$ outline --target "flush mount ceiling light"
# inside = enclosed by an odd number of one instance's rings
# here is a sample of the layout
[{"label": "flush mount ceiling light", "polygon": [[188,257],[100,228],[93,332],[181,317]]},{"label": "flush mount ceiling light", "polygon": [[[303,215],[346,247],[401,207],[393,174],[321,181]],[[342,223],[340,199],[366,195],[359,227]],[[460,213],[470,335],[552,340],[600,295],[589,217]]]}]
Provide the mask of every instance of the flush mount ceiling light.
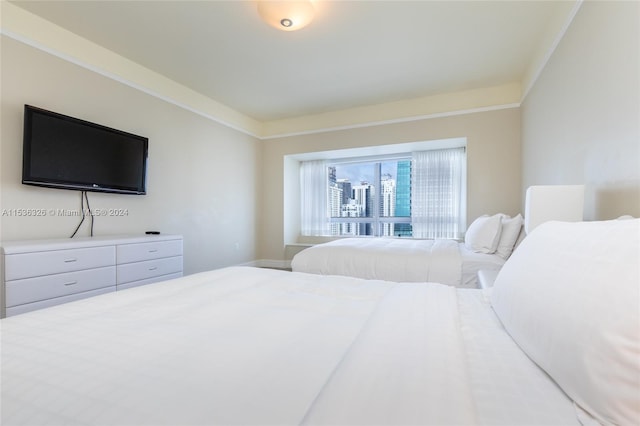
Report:
[{"label": "flush mount ceiling light", "polygon": [[259,14],[264,21],[275,28],[285,31],[294,31],[302,28],[310,23],[313,18],[315,11],[312,1],[272,1],[260,0],[257,5]]}]

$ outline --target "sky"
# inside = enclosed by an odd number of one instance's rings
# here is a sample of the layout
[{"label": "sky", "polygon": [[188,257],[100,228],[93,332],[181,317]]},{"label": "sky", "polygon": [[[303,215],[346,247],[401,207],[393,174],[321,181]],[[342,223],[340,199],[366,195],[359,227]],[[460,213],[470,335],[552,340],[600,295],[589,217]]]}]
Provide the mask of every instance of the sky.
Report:
[{"label": "sky", "polygon": [[[374,178],[374,170],[373,163],[360,163],[356,164],[340,164],[336,165],[336,179],[347,179],[354,184],[358,184],[362,181],[373,182]],[[394,180],[396,176],[397,161],[382,162],[382,174],[390,174]]]}]

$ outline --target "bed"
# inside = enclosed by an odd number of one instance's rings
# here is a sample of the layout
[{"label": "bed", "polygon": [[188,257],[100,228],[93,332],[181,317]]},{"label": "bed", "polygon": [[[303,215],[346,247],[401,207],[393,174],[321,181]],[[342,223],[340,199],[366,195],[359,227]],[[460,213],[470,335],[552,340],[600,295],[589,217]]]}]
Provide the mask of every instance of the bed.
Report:
[{"label": "bed", "polygon": [[292,260],[291,267],[293,271],[327,275],[342,275],[370,279],[379,279],[397,282],[436,282],[457,287],[470,288],[478,288],[477,275],[479,270],[495,271],[499,270],[511,254],[522,228],[522,219],[521,215],[511,218],[501,213],[491,216],[485,215],[475,220],[469,228],[464,242],[442,239],[374,238],[370,237],[356,238],[346,238],[310,247],[296,254]]},{"label": "bed", "polygon": [[462,243],[452,240],[427,240],[392,238],[345,238],[312,246],[296,254],[292,260],[291,267],[293,271],[325,275],[341,275],[369,279],[379,279],[397,282],[435,282],[458,287],[477,288],[477,273],[480,269],[499,270],[506,260],[495,254],[476,253],[469,249]]},{"label": "bed", "polygon": [[[462,425],[485,424],[576,425],[590,421],[631,424],[640,418],[638,316],[638,267],[640,221],[617,221],[623,223],[583,227],[560,224],[540,225],[504,265],[491,292],[462,289],[435,283],[403,283],[242,267],[223,268],[2,319],[1,420],[3,425],[48,424],[89,425],[374,425]],[[584,336],[592,343],[585,352]],[[590,269],[580,268],[588,257]],[[602,277],[611,278],[602,290]],[[597,247],[584,242],[598,240]]]}]

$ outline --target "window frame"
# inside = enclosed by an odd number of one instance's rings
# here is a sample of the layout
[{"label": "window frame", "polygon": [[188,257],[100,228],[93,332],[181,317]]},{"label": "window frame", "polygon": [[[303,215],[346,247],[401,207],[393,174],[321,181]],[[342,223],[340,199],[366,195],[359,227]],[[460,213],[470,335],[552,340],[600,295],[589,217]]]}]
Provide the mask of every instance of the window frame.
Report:
[{"label": "window frame", "polygon": [[[336,237],[306,234],[302,232],[302,214],[300,172],[302,162],[314,160],[337,161],[355,157],[371,157],[426,150],[467,147],[467,138],[462,136],[441,139],[421,140],[409,142],[381,143],[365,146],[352,147],[326,150],[315,150],[311,149],[301,152],[283,155],[283,182],[284,188],[283,207],[283,233],[285,244],[314,244],[326,242],[342,238]],[[465,193],[462,200],[466,212],[467,196],[466,166],[465,168]],[[465,223],[463,229],[466,229],[468,211],[462,219]]]}]

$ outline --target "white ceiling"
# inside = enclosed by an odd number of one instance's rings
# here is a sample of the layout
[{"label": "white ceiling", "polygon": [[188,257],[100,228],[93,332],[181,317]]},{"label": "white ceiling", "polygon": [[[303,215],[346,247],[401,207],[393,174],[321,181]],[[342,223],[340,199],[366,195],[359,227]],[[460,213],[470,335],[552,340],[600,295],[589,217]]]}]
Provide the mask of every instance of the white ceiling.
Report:
[{"label": "white ceiling", "polygon": [[566,1],[316,1],[316,19],[307,27],[295,32],[281,32],[260,21],[255,1],[12,1],[18,6],[196,91],[249,117],[262,121],[283,119],[465,90],[522,82],[541,48],[545,50],[559,28],[549,23],[567,19]]}]

